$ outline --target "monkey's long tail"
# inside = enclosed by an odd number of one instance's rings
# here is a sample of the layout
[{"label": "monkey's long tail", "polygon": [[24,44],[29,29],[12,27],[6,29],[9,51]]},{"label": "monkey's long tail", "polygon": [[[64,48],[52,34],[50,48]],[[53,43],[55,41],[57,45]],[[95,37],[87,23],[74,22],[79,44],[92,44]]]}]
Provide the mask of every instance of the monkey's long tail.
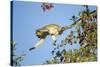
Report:
[{"label": "monkey's long tail", "polygon": [[[71,25],[62,27],[62,31],[69,29],[78,24],[78,22],[82,19],[80,18],[77,20],[72,24]],[[92,15],[96,15],[97,14],[97,10],[95,10],[89,13]]]},{"label": "monkey's long tail", "polygon": [[62,31],[64,31],[71,28],[76,25],[78,24],[78,22],[82,19],[79,19],[72,24],[71,25],[62,27]]}]

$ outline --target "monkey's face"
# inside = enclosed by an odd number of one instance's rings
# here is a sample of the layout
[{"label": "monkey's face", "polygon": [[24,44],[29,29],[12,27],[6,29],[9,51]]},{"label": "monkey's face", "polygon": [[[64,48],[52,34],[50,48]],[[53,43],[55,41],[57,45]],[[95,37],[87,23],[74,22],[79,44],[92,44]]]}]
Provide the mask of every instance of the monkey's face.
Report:
[{"label": "monkey's face", "polygon": [[45,38],[48,34],[49,33],[44,31],[40,29],[38,30],[36,30],[36,36],[39,38]]},{"label": "monkey's face", "polygon": [[36,36],[39,38],[41,38],[43,35],[41,31],[39,30],[36,31]]}]

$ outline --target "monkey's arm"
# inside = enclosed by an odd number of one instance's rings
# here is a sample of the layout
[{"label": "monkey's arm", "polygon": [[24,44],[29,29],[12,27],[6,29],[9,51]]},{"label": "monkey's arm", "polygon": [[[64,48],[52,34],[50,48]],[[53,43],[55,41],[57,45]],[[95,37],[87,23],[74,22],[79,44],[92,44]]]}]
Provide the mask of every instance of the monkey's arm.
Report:
[{"label": "monkey's arm", "polygon": [[40,39],[34,46],[36,48],[37,48],[44,43],[44,39]]},{"label": "monkey's arm", "polygon": [[43,44],[45,39],[40,39],[33,47],[29,49],[30,51],[34,49],[39,47],[39,46]]}]

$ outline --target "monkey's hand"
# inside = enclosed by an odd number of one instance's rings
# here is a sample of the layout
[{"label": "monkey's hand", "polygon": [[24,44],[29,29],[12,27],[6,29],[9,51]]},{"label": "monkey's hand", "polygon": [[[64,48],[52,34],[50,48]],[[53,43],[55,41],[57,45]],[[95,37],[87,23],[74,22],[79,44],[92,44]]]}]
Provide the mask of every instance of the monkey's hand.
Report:
[{"label": "monkey's hand", "polygon": [[36,48],[34,47],[33,47],[28,50],[30,51],[34,49]]}]

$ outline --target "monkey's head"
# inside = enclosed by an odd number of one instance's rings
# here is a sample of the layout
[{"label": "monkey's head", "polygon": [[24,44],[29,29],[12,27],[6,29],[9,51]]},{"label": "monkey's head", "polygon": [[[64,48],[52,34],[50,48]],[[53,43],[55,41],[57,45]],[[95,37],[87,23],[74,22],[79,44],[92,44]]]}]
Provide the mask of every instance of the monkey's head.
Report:
[{"label": "monkey's head", "polygon": [[43,34],[40,30],[36,30],[36,35],[38,38],[42,38],[40,37],[44,35]]},{"label": "monkey's head", "polygon": [[39,29],[37,30],[36,31],[36,36],[39,38],[45,38],[48,34],[48,32],[44,30],[40,29]]}]

